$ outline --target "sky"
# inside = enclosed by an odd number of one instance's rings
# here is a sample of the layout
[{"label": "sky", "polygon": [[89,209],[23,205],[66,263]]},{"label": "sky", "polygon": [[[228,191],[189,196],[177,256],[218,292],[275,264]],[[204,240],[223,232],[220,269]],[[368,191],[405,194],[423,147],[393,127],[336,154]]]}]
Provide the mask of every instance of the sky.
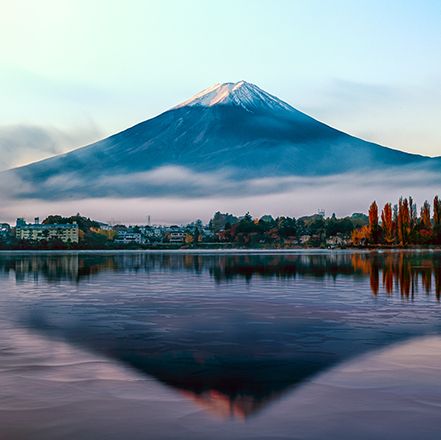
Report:
[{"label": "sky", "polygon": [[222,0],[101,1],[69,0],[0,0],[0,169],[26,163],[92,142],[154,116],[173,106],[214,83],[245,80],[253,83],[321,121],[354,135],[402,150],[434,156],[441,154],[441,1],[366,1]]}]

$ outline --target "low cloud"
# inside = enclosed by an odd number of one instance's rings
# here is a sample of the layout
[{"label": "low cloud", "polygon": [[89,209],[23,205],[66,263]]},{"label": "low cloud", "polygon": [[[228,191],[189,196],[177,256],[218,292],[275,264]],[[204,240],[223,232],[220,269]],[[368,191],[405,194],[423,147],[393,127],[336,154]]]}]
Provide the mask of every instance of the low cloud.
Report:
[{"label": "low cloud", "polygon": [[59,154],[99,139],[101,134],[99,129],[90,121],[88,124],[68,131],[53,127],[45,127],[24,124],[16,125],[0,126],[0,171],[23,165]]},{"label": "low cloud", "polygon": [[185,198],[191,197],[224,196],[235,198],[281,193],[294,190],[310,191],[314,189],[331,188],[341,189],[358,187],[360,190],[366,187],[381,193],[384,188],[418,188],[433,184],[435,187],[441,183],[441,172],[429,170],[424,162],[419,166],[392,168],[374,172],[365,172],[361,170],[356,173],[351,173],[322,176],[285,176],[254,178],[243,178],[238,169],[226,169],[209,172],[202,172],[179,166],[164,166],[143,172],[124,174],[96,175],[92,173],[88,176],[74,172],[51,176],[39,182],[29,183],[26,178],[21,179],[19,172],[10,171],[0,174],[0,184],[4,184],[8,189],[9,198],[26,198],[62,201],[67,198],[141,198],[145,197],[154,198],[170,197]]},{"label": "low cloud", "polygon": [[[388,201],[395,203],[400,196],[412,195],[419,205],[427,198],[430,202],[436,193],[441,193],[441,174],[418,169],[392,170],[381,172],[337,175],[322,177],[302,177],[294,176],[241,180],[234,179],[230,171],[211,173],[198,173],[182,167],[162,167],[149,172],[106,178],[97,178],[95,182],[89,183],[90,187],[107,191],[103,197],[81,196],[75,186],[79,184],[74,173],[47,181],[32,197],[16,196],[24,193],[31,194],[34,188],[9,173],[7,180],[4,173],[0,178],[1,193],[0,198],[0,221],[12,221],[17,217],[23,216],[29,218],[57,213],[65,215],[79,213],[104,221],[132,223],[145,223],[148,214],[154,223],[183,223],[199,218],[207,221],[217,210],[231,212],[238,215],[249,211],[257,217],[270,212],[273,216],[286,215],[297,217],[314,213],[320,208],[330,215],[335,212],[337,216],[349,215],[354,212],[366,212],[370,203],[375,199],[381,208]],[[65,196],[50,200],[50,195],[56,188]]]}]

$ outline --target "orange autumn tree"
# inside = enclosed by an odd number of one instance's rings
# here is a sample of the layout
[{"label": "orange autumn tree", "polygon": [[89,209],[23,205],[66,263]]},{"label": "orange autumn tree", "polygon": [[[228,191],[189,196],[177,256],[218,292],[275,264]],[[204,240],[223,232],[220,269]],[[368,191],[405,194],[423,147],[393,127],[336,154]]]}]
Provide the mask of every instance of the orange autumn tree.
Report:
[{"label": "orange autumn tree", "polygon": [[375,201],[370,205],[369,212],[369,236],[370,242],[374,243],[378,243],[380,228],[379,230],[378,215],[378,207],[376,203],[376,201]]},{"label": "orange autumn tree", "polygon": [[382,228],[384,236],[384,239],[387,244],[391,244],[394,240],[393,228],[392,209],[391,203],[386,203],[383,209],[381,214]]},{"label": "orange autumn tree", "polygon": [[378,243],[381,232],[378,221],[378,207],[375,201],[371,205],[369,209],[369,224],[360,228],[354,230],[351,237],[353,244],[358,245],[365,245],[371,243]]},{"label": "orange autumn tree", "polygon": [[432,234],[432,229],[430,209],[430,205],[427,200],[426,200],[421,208],[420,221],[420,225],[418,233],[418,242],[424,243],[428,243],[432,242],[433,235]]},{"label": "orange autumn tree", "polygon": [[408,243],[411,230],[410,225],[410,215],[409,206],[407,198],[402,199],[402,196],[399,200],[398,210],[397,225],[397,236],[399,244],[403,246]]},{"label": "orange autumn tree", "polygon": [[370,235],[370,229],[368,225],[366,225],[359,228],[355,229],[352,231],[351,238],[353,244],[357,246],[360,245],[364,245],[368,243]]}]

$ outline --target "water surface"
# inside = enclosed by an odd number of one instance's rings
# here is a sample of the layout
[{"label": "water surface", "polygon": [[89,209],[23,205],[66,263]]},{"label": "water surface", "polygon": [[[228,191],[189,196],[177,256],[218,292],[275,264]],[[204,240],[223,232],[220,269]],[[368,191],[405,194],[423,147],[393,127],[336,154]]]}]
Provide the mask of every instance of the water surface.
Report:
[{"label": "water surface", "polygon": [[[123,435],[140,438],[324,438],[325,432],[335,432],[336,438],[379,436],[379,430],[372,432],[374,413],[383,434],[401,429],[400,438],[411,438],[416,420],[425,421],[418,434],[420,438],[436,438],[438,431],[434,408],[441,406],[439,374],[425,374],[423,382],[416,373],[416,369],[432,372],[440,332],[441,252],[416,252],[356,253],[348,252],[251,253],[120,253],[56,253],[34,254],[5,253],[0,255],[0,328],[3,336],[0,346],[0,430],[8,437],[57,438],[119,438]],[[378,373],[378,358],[393,361],[398,350],[395,379],[401,395],[387,394],[391,373],[389,367]],[[386,393],[396,413],[406,413],[413,424],[394,424],[394,416],[382,416],[379,405]],[[405,367],[412,352],[419,352],[411,375]],[[360,369],[358,381],[348,370]],[[368,402],[353,413],[357,402]],[[328,411],[334,403],[338,411]],[[319,428],[315,418],[322,420]]]}]

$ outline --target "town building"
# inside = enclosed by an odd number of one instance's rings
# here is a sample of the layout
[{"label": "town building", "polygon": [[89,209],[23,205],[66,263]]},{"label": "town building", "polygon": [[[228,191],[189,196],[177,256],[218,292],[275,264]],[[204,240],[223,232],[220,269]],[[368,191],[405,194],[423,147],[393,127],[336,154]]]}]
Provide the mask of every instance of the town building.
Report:
[{"label": "town building", "polygon": [[185,237],[185,229],[182,227],[175,225],[171,225],[167,230],[165,236],[166,241],[170,243],[184,243]]},{"label": "town building", "polygon": [[79,239],[79,229],[78,224],[74,223],[62,224],[40,224],[39,220],[37,217],[33,224],[29,224],[22,218],[18,218],[16,225],[16,237],[18,240],[35,241],[42,241],[59,240],[65,243],[78,243]]},{"label": "town building", "polygon": [[301,235],[299,239],[299,243],[302,245],[306,245],[311,239],[311,235]]},{"label": "town building", "polygon": [[349,239],[345,237],[341,234],[337,234],[326,239],[326,243],[327,247],[332,248],[338,247],[342,247],[346,246],[350,243]]},{"label": "town building", "polygon": [[122,229],[118,230],[117,235],[115,239],[115,243],[122,244],[129,244],[133,243],[137,244],[141,244],[143,241],[141,233],[133,231],[134,230],[129,229],[123,230],[125,229]]},{"label": "town building", "polygon": [[143,237],[145,242],[158,242],[162,240],[164,233],[165,228],[157,226],[140,226],[139,229]]},{"label": "town building", "polygon": [[172,231],[167,234],[167,238],[169,243],[183,243],[185,238],[185,232],[179,231]]}]

